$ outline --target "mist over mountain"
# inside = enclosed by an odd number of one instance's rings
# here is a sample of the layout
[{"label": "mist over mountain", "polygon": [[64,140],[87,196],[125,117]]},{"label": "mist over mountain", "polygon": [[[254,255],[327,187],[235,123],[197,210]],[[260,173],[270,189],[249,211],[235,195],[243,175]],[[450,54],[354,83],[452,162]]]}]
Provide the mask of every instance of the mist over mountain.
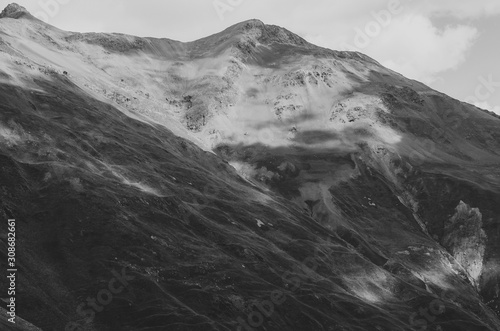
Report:
[{"label": "mist over mountain", "polygon": [[[121,34],[67,32],[42,22],[20,6],[12,3],[0,13],[0,219],[16,219],[17,267],[16,324],[10,323],[2,305],[1,330],[179,330],[391,330],[500,331],[500,116],[452,98],[386,68],[362,53],[329,50],[312,44],[288,30],[256,20],[245,21],[207,38],[185,43],[165,38],[144,38]],[[8,259],[7,228],[0,227],[2,268]],[[7,302],[8,279],[1,277],[2,299]]]}]

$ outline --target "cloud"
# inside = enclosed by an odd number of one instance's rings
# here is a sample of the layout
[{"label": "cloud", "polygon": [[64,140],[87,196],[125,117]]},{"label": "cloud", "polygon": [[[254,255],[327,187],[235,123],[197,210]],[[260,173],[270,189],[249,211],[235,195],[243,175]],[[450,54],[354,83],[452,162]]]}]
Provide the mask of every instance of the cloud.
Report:
[{"label": "cloud", "polygon": [[[360,6],[358,2],[358,15],[348,9],[356,6],[352,3],[348,4],[341,0],[343,17],[332,14],[336,18],[329,20],[322,20],[310,23],[315,26],[313,31],[302,26],[301,33],[306,40],[324,47],[341,50],[354,50],[367,54],[382,64],[410,78],[416,79],[428,84],[441,79],[440,75],[447,71],[456,69],[466,61],[469,52],[479,36],[479,32],[470,19],[464,22],[462,18],[476,18],[500,13],[500,0],[479,0],[473,3],[462,0],[453,0],[433,1],[429,0],[413,1],[402,1],[391,11],[390,1],[375,1]],[[453,16],[444,22],[456,22],[455,24],[438,28],[438,23],[444,21],[437,16]],[[321,9],[317,7],[307,7],[300,10],[310,14]],[[328,12],[336,13],[330,10],[324,10],[318,14],[321,18]]]},{"label": "cloud", "polygon": [[[383,65],[408,77],[428,83],[439,80],[439,74],[450,69],[455,69],[466,60],[466,56],[479,35],[477,28],[467,25],[446,26],[443,30],[435,27],[429,17],[421,15],[414,15],[406,11],[404,13],[391,15],[383,24],[374,17],[354,29],[350,42],[343,41],[338,49],[347,49],[359,51],[372,57]],[[322,36],[317,35],[313,38],[320,41],[325,40]]]},{"label": "cloud", "polygon": [[476,102],[474,105],[479,108],[485,109],[493,112],[499,115],[500,115],[500,106],[491,106],[488,102],[484,101],[480,102]]},{"label": "cloud", "polygon": [[441,30],[434,27],[429,18],[422,16],[397,17],[392,22],[365,51],[384,65],[408,77],[430,83],[436,80],[441,72],[456,68],[465,61],[467,53],[473,45],[479,34],[475,27],[464,25],[448,26]]},{"label": "cloud", "polygon": [[479,19],[477,18],[492,16],[500,14],[500,1],[496,0],[477,0],[473,1],[467,0],[442,0],[438,1],[432,0],[424,0],[422,1],[414,2],[413,7],[414,9],[423,14],[431,16],[450,16],[462,19]]}]

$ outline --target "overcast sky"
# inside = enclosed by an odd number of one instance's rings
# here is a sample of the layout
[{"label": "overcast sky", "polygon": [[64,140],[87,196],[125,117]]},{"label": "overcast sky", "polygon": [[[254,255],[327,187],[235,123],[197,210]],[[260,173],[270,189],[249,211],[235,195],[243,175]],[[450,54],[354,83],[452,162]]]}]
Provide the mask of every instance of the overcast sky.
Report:
[{"label": "overcast sky", "polygon": [[[231,25],[252,18],[260,19],[265,23],[284,27],[317,45],[340,50],[358,50],[372,57],[384,65],[407,76],[421,81],[438,90],[457,98],[500,113],[500,0],[289,0],[76,0],[16,0],[33,14],[64,30],[84,32],[118,32],[140,36],[163,37],[184,41],[191,41],[218,32]],[[12,1],[0,0],[2,8]]]}]

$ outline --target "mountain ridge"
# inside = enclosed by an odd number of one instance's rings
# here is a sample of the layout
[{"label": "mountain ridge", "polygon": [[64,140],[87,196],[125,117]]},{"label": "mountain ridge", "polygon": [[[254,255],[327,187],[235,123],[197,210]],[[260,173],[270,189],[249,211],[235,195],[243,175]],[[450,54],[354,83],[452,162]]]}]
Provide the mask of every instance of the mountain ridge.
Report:
[{"label": "mountain ridge", "polygon": [[[238,23],[219,33],[190,43],[117,34],[65,32],[34,20],[6,20],[0,21],[0,217],[18,219],[21,271],[18,315],[44,330],[229,330],[254,329],[281,330],[412,330],[423,328],[450,331],[492,331],[500,329],[500,218],[500,126],[498,118],[406,78],[359,54],[327,50],[310,44],[287,30],[254,20]],[[134,279],[98,312],[84,301],[96,297],[120,269]],[[1,244],[0,259],[8,255]],[[7,234],[0,232],[2,243]]]},{"label": "mountain ridge", "polygon": [[[110,36],[123,37],[127,39],[133,39],[138,43],[134,46],[118,49],[121,51],[137,49],[138,44],[142,45],[146,41],[158,40],[170,43],[178,43],[183,45],[196,47],[197,44],[204,44],[203,46],[207,47],[205,41],[209,41],[215,37],[223,35],[222,39],[241,37],[241,39],[234,41],[235,47],[247,52],[257,45],[254,44],[260,42],[268,46],[272,43],[293,45],[298,47],[322,52],[320,53],[343,57],[351,57],[356,56],[378,64],[375,60],[359,52],[343,51],[336,51],[311,44],[304,39],[284,28],[274,25],[266,25],[261,20],[255,19],[250,19],[233,25],[218,33],[192,41],[185,42],[174,40],[167,38],[139,37],[121,33],[98,33],[94,32],[86,33],[74,33],[70,36],[68,36],[69,40],[80,39],[85,39],[90,42],[100,43],[99,39],[106,36]],[[10,3],[3,11],[0,17],[19,19],[25,16],[43,23],[32,16],[30,12],[16,3]],[[258,36],[253,35],[249,36],[250,30],[259,30]],[[231,37],[227,37],[228,33]],[[214,45],[209,46],[214,48]]]}]

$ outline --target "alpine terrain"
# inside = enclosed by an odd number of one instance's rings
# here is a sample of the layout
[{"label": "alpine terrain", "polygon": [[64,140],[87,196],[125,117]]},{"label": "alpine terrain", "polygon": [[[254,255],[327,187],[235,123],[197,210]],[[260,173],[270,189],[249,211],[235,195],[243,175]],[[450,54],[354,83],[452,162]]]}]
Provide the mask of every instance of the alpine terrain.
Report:
[{"label": "alpine terrain", "polygon": [[16,219],[16,277],[15,324],[9,321],[8,278],[2,277],[0,330],[205,331],[215,330],[386,331],[418,330],[449,331],[500,331],[500,119],[497,115],[456,100],[382,66],[376,61],[358,52],[341,52],[318,47],[285,29],[255,20],[245,21],[209,37],[190,42],[116,34],[67,32],[42,22],[20,6],[12,3],[0,13],[0,258],[2,268],[7,271],[8,251],[7,219]]}]

